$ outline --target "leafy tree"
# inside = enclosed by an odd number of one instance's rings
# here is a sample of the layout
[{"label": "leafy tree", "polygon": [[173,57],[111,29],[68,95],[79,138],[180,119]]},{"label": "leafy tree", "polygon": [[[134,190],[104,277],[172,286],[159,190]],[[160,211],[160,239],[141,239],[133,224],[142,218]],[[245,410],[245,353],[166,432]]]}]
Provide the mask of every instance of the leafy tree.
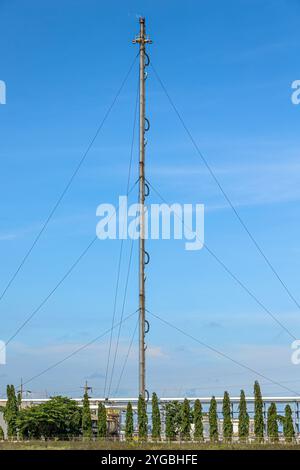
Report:
[{"label": "leafy tree", "polygon": [[213,443],[218,441],[218,422],[217,409],[217,405],[215,397],[213,396],[210,403],[209,414],[209,427],[210,439]]},{"label": "leafy tree", "polygon": [[104,404],[100,402],[99,401],[98,408],[98,437],[102,438],[106,438],[107,434],[107,422],[106,409]]},{"label": "leafy tree", "polygon": [[189,401],[185,399],[182,405],[181,412],[181,433],[182,437],[185,441],[190,439],[191,421],[191,413]]},{"label": "leafy tree", "polygon": [[152,398],[152,439],[155,440],[160,440],[161,438],[161,421],[159,405],[158,400],[156,393],[153,393]]},{"label": "leafy tree", "polygon": [[295,432],[293,423],[292,412],[290,405],[286,405],[285,410],[285,416],[283,422],[283,431],[286,442],[292,442],[295,436]]},{"label": "leafy tree", "polygon": [[4,418],[6,422],[7,426],[7,433],[9,438],[13,438],[17,437],[17,421],[19,412],[16,394],[15,389],[13,385],[7,385],[7,400],[6,405],[4,411]]},{"label": "leafy tree", "polygon": [[244,442],[248,439],[249,435],[249,416],[247,410],[247,406],[246,401],[245,394],[243,390],[242,389],[240,394],[239,411],[238,433],[240,442]]},{"label": "leafy tree", "polygon": [[31,439],[51,438],[55,437],[61,439],[80,435],[81,431],[82,411],[75,401],[65,397],[57,396],[44,403],[21,409],[17,420],[20,436]]},{"label": "leafy tree", "polygon": [[232,439],[233,432],[233,428],[231,416],[231,408],[230,399],[229,395],[227,391],[225,391],[223,401],[223,406],[222,410],[223,414],[223,435],[225,442],[230,442]]},{"label": "leafy tree", "polygon": [[129,402],[127,405],[126,416],[125,433],[125,437],[127,441],[131,441],[133,437],[134,428],[133,421],[133,412],[131,403]]},{"label": "leafy tree", "polygon": [[143,441],[147,440],[148,430],[148,428],[147,406],[144,398],[140,394],[138,402],[138,431],[139,439]]},{"label": "leafy tree", "polygon": [[277,442],[278,440],[278,430],[277,415],[277,411],[276,404],[272,402],[268,410],[267,421],[267,428],[268,436],[271,442]]},{"label": "leafy tree", "polygon": [[262,442],[264,438],[264,426],[263,407],[263,403],[261,391],[258,381],[255,381],[254,388],[254,396],[255,400],[254,407],[254,432],[256,439],[258,442]]},{"label": "leafy tree", "polygon": [[202,406],[200,400],[197,399],[195,402],[194,407],[194,440],[198,441],[199,442],[203,441],[203,423]]},{"label": "leafy tree", "polygon": [[89,398],[87,390],[86,390],[84,394],[83,400],[82,417],[82,433],[85,438],[91,438],[92,436],[92,424],[91,413],[89,403]]},{"label": "leafy tree", "polygon": [[0,441],[4,440],[4,432],[1,426],[0,427]]}]

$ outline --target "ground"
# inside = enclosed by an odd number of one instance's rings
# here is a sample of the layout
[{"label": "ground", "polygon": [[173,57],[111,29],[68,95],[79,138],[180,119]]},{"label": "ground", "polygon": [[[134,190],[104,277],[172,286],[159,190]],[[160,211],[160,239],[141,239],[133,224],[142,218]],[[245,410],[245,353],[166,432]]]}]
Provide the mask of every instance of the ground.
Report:
[{"label": "ground", "polygon": [[123,442],[91,441],[39,441],[11,442],[5,441],[0,443],[0,450],[137,450],[141,449],[152,450],[247,450],[288,450],[300,450],[300,444],[249,444],[245,445],[239,444],[233,444],[229,445],[223,444],[216,444],[178,443],[144,443],[144,444],[135,442],[130,444]]}]

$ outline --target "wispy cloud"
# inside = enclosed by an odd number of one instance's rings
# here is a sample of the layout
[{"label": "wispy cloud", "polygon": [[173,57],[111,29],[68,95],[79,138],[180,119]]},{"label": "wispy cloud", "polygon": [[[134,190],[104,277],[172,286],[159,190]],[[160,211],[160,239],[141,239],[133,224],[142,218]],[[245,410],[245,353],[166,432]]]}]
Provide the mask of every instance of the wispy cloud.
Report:
[{"label": "wispy cloud", "polygon": [[32,224],[24,227],[13,229],[6,231],[0,231],[0,241],[11,241],[17,239],[22,238],[28,234],[33,232],[41,227],[41,225],[37,223]]},{"label": "wispy cloud", "polygon": [[[51,223],[50,227],[62,226],[63,225],[67,226],[72,224],[72,228],[76,226],[76,229],[82,230],[83,222],[86,221],[88,227],[88,222],[94,218],[95,214],[95,209],[94,207],[90,210],[84,211],[80,213],[76,214],[65,215],[54,218]],[[7,231],[3,230],[2,232],[0,229],[0,241],[11,241],[18,240],[24,238],[29,235],[35,236],[40,231],[44,224],[44,222],[34,222],[26,226],[22,227],[13,228]]]},{"label": "wispy cloud", "polygon": [[[294,160],[283,163],[256,163],[252,165],[231,164],[224,166],[213,166],[212,169],[225,190],[229,195],[235,206],[251,206],[296,201],[300,199],[300,166],[299,162]],[[213,181],[206,168],[201,167],[201,163],[195,165],[188,165],[156,166],[150,171],[153,175],[165,179],[168,186],[176,185],[176,188],[184,189],[189,197],[199,195],[199,185],[201,177],[201,196],[204,197],[204,202],[206,206],[206,211],[222,210],[230,207]]]}]

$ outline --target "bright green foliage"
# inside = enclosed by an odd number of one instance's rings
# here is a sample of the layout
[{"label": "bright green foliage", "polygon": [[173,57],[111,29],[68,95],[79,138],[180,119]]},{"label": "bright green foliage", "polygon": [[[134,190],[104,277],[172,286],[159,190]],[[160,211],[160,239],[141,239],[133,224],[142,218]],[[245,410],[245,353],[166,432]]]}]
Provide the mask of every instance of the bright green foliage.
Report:
[{"label": "bright green foliage", "polygon": [[4,432],[1,426],[0,427],[0,441],[4,440]]},{"label": "bright green foliage", "polygon": [[175,440],[176,436],[176,428],[174,415],[174,411],[172,405],[172,403],[167,403],[166,406],[166,416],[165,420],[166,428],[166,438],[169,440]]},{"label": "bright green foliage", "polygon": [[246,401],[245,394],[243,390],[242,389],[240,394],[239,411],[238,433],[240,442],[244,442],[248,439],[249,435],[249,416],[247,412],[247,406]]},{"label": "bright green foliage", "polygon": [[223,406],[222,410],[223,414],[223,435],[225,442],[230,442],[232,439],[233,432],[233,428],[231,416],[231,408],[230,399],[229,395],[227,391],[225,391],[223,401]]},{"label": "bright green foliage", "polygon": [[106,409],[104,404],[100,402],[98,405],[98,437],[101,438],[105,438],[107,435],[107,424]]},{"label": "bright green foliage", "polygon": [[258,381],[255,381],[254,388],[254,396],[255,400],[254,409],[254,431],[256,439],[258,442],[262,442],[264,438],[264,426],[263,407],[263,403],[261,391]]},{"label": "bright green foliage", "polygon": [[175,401],[171,402],[169,402],[166,406],[166,436],[168,440],[175,440],[177,436],[181,429],[181,422],[182,418],[181,405],[179,402]]},{"label": "bright green foliage", "polygon": [[155,440],[160,440],[161,438],[161,421],[159,405],[158,400],[156,393],[153,393],[152,398],[152,439]]},{"label": "bright green foliage", "polygon": [[283,423],[283,431],[286,442],[292,442],[295,436],[295,432],[293,423],[292,412],[290,405],[286,405],[285,410],[285,415]]},{"label": "bright green foliage", "polygon": [[4,411],[4,418],[6,422],[7,426],[7,433],[9,438],[13,438],[17,437],[17,421],[19,412],[17,399],[14,386],[9,384],[7,387],[7,400],[6,405]]},{"label": "bright green foliage", "polygon": [[189,402],[186,398],[182,404],[181,411],[181,435],[184,440],[190,440],[191,422],[191,411]]},{"label": "bright green foliage", "polygon": [[209,430],[210,438],[211,442],[217,442],[218,440],[218,423],[217,408],[217,404],[214,396],[213,396],[210,403],[209,414]]},{"label": "bright green foliage", "polygon": [[51,399],[45,403],[24,408],[20,411],[17,421],[21,437],[29,439],[53,438],[54,437],[62,439],[75,436],[79,436],[81,432],[81,421],[82,413],[80,408],[77,403],[70,399],[65,397],[58,396]]},{"label": "bright green foliage", "polygon": [[125,435],[126,441],[131,441],[133,437],[134,428],[133,419],[133,412],[131,403],[129,402],[127,405],[126,416],[125,431]]},{"label": "bright green foliage", "polygon": [[143,441],[147,440],[148,430],[147,406],[144,398],[140,394],[138,402],[138,432],[139,438],[142,442]]},{"label": "bright green foliage", "polygon": [[92,436],[92,425],[91,412],[90,410],[88,393],[89,392],[85,391],[83,399],[82,416],[82,433],[85,438],[91,438]]},{"label": "bright green foliage", "polygon": [[272,402],[268,410],[267,421],[267,428],[268,436],[271,442],[278,442],[278,428],[277,415],[277,411],[276,404]]},{"label": "bright green foliage", "polygon": [[199,442],[203,441],[203,423],[202,406],[200,400],[196,399],[194,406],[194,414],[193,418],[194,422],[194,440]]},{"label": "bright green foliage", "polygon": [[176,435],[180,434],[181,433],[182,425],[182,404],[175,400],[174,402],[173,400],[173,405],[174,419]]}]

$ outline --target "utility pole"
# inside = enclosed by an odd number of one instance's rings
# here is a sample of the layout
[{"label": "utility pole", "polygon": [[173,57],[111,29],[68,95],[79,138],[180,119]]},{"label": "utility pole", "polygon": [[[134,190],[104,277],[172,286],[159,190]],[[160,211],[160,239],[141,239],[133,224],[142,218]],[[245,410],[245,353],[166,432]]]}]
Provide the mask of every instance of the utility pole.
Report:
[{"label": "utility pole", "polygon": [[24,393],[25,393],[25,397],[26,397],[32,392],[29,390],[24,390],[23,384],[23,380],[21,377],[20,386],[20,387],[18,391],[18,396],[20,401],[19,406],[21,406],[23,398]]},{"label": "utility pole", "polygon": [[[149,127],[149,122],[145,117],[145,82],[147,75],[144,70],[149,64],[149,58],[146,52],[146,44],[152,42],[146,35],[145,18],[140,17],[139,21],[140,27],[140,32],[133,42],[139,44],[139,190],[140,224],[139,251],[139,394],[144,398],[146,393],[145,378],[145,326],[146,322],[145,317],[145,264],[146,255],[148,260],[150,259],[145,250],[145,162],[145,132]],[[147,121],[147,129],[144,128]],[[147,61],[145,64],[145,57]]]},{"label": "utility pole", "polygon": [[87,379],[84,386],[85,387],[80,387],[84,389],[84,394],[88,394],[89,391],[92,391],[92,387],[88,386],[88,384]]}]

